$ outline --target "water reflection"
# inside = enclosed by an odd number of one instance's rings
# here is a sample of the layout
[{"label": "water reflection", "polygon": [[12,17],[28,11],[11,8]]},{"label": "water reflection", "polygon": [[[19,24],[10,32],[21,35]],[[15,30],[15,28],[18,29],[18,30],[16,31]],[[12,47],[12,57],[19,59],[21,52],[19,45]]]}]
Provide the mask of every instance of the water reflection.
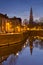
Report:
[{"label": "water reflection", "polygon": [[[28,37],[28,39],[25,40],[26,40],[20,43],[14,44],[15,45],[5,46],[5,47],[0,47],[0,52],[2,52],[0,53],[0,61],[2,65],[32,65],[33,64],[33,65],[38,65],[39,64],[39,65],[42,65],[43,63],[42,59],[43,59],[43,37],[39,37],[39,36],[30,36],[30,37]],[[31,62],[33,62],[31,63]],[[34,63],[34,62],[36,62]],[[33,60],[32,60],[33,59]],[[35,64],[36,63],[36,64]]]}]

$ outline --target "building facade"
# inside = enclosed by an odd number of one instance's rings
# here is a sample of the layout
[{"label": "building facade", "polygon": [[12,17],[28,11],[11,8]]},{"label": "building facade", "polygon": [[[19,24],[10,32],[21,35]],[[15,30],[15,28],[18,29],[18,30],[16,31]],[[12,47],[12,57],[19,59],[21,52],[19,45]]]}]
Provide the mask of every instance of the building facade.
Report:
[{"label": "building facade", "polygon": [[13,17],[14,18],[9,18],[6,13],[5,15],[0,13],[0,31],[3,32],[12,32],[16,26],[20,26],[22,24],[21,21],[22,21],[21,18]]}]

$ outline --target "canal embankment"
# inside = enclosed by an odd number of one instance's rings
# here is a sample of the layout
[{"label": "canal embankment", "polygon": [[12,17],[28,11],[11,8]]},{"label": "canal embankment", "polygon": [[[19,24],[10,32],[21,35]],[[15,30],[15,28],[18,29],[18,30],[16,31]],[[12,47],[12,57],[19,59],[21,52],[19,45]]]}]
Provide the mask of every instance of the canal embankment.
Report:
[{"label": "canal embankment", "polygon": [[7,45],[8,45],[21,42],[22,41],[28,37],[28,31],[24,31],[26,32],[17,33],[9,34],[0,34],[0,46]]}]

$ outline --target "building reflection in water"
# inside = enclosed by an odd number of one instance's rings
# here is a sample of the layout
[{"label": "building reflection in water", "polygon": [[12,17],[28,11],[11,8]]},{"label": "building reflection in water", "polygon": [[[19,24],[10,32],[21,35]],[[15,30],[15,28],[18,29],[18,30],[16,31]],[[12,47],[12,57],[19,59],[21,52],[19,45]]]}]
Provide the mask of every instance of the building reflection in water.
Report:
[{"label": "building reflection in water", "polygon": [[29,46],[31,55],[32,55],[33,49],[33,38],[29,37]]},{"label": "building reflection in water", "polygon": [[7,63],[7,65],[8,65],[8,63],[11,65],[11,62],[13,65],[13,61],[15,65],[16,63],[16,61],[20,54],[21,54],[22,50],[26,48],[27,47],[31,48],[30,49],[30,53],[32,56],[33,48],[36,47],[40,49],[43,49],[43,38],[42,40],[40,36],[40,40],[38,36],[31,36],[29,37],[28,38],[28,39],[20,43],[8,46],[0,47],[0,53],[1,51],[0,56],[0,63],[1,61],[3,65],[5,64],[3,63]]},{"label": "building reflection in water", "polygon": [[8,46],[0,47],[0,62],[3,62],[4,60],[8,60],[6,59],[10,56],[8,55],[14,54],[14,56],[18,56],[22,49],[24,45],[25,40],[24,42],[23,40],[23,42],[15,44]]}]

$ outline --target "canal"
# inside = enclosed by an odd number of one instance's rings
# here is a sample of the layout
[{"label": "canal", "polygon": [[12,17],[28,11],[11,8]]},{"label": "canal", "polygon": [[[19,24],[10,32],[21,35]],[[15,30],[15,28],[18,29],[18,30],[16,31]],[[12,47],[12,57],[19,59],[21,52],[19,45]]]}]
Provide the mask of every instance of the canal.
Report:
[{"label": "canal", "polygon": [[19,43],[16,43],[12,45],[0,47],[0,65],[43,65],[43,37],[39,36],[29,36],[27,39]]}]

